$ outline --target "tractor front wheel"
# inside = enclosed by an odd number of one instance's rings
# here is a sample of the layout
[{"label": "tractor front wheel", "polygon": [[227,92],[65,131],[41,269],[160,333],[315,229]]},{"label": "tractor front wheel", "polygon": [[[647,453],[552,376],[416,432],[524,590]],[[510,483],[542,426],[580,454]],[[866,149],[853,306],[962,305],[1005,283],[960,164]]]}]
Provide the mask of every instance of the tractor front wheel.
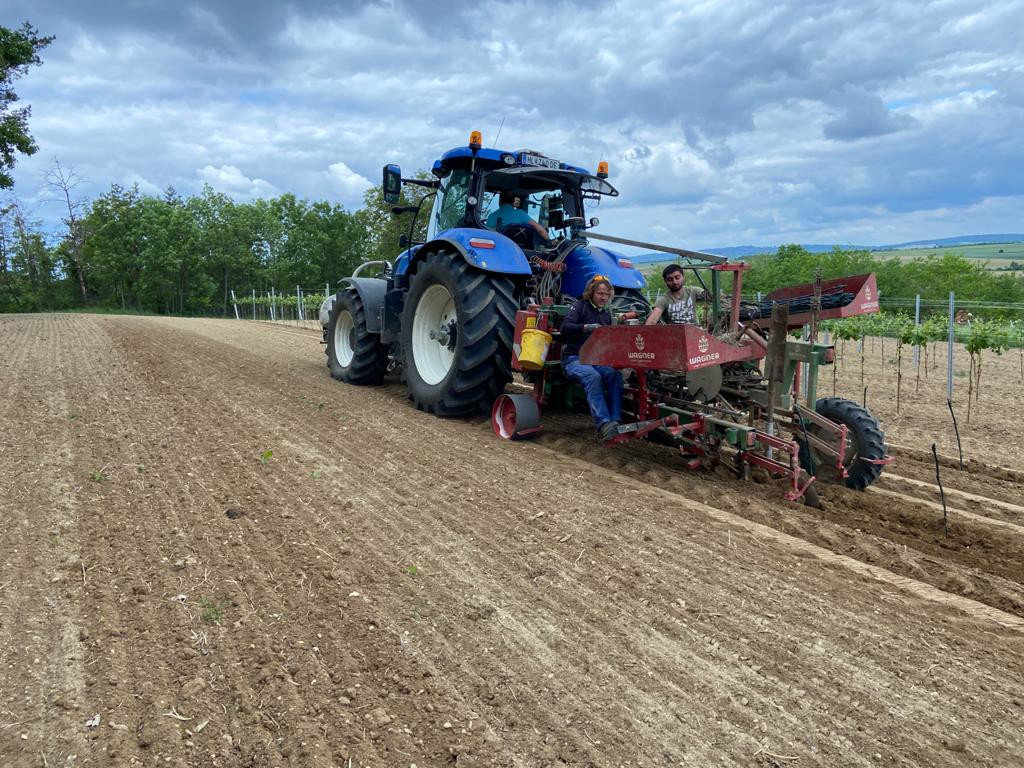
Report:
[{"label": "tractor front wheel", "polygon": [[381,344],[379,335],[367,332],[365,307],[356,290],[348,289],[339,294],[330,311],[327,334],[328,367],[333,378],[352,384],[379,384],[383,380],[388,364],[387,348]]},{"label": "tractor front wheel", "polygon": [[[847,487],[857,490],[863,490],[877,480],[884,467],[871,461],[885,458],[887,451],[884,434],[877,420],[868,410],[856,402],[842,398],[828,397],[817,401],[815,410],[822,416],[836,423],[847,426],[847,441],[842,463],[847,473],[845,481],[840,477],[835,464],[835,456],[821,453],[801,441],[800,458],[803,468],[820,479],[829,482],[844,482]],[[814,427],[809,425],[808,430],[814,432]]]},{"label": "tractor front wheel", "polygon": [[404,360],[404,374],[409,396],[418,409],[444,416],[460,416],[489,411],[493,402],[511,379],[512,342],[517,305],[512,281],[502,276],[475,270],[457,255],[443,251],[430,254],[418,267],[413,275],[403,314],[401,335]]}]

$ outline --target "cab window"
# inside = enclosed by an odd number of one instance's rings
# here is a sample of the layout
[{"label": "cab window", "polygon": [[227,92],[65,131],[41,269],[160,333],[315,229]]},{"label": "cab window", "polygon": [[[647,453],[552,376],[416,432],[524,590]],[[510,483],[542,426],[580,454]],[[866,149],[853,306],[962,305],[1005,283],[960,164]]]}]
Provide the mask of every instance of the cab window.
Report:
[{"label": "cab window", "polygon": [[441,180],[437,198],[433,211],[431,226],[434,233],[462,225],[466,210],[466,203],[470,178],[468,170],[455,170],[446,178]]}]

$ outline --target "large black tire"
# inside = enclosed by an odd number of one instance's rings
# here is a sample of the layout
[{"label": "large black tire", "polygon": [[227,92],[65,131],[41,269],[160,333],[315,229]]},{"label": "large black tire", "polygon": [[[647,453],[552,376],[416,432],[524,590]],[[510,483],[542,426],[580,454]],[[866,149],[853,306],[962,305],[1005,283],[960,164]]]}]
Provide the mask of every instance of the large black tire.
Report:
[{"label": "large black tire", "polygon": [[[822,416],[848,428],[846,453],[843,462],[848,474],[844,484],[851,489],[863,490],[877,480],[883,470],[883,465],[871,463],[860,459],[883,459],[887,453],[884,434],[878,422],[869,411],[857,403],[843,398],[828,397],[817,400],[816,411]],[[804,469],[827,482],[841,482],[834,464],[834,457],[828,457],[809,447],[806,442],[801,441],[800,460]],[[808,431],[814,433],[814,427],[808,424]]]},{"label": "large black tire", "polygon": [[494,401],[511,379],[512,346],[517,305],[514,284],[508,278],[474,269],[456,254],[442,251],[431,254],[415,269],[402,317],[401,337],[405,379],[409,397],[417,408],[441,416],[461,416],[482,412],[489,413]]},{"label": "large black tire", "polygon": [[355,289],[348,289],[339,293],[330,312],[327,334],[328,367],[333,378],[352,384],[380,384],[386,372],[388,363],[387,347],[381,344],[379,335],[367,331],[365,306]]}]

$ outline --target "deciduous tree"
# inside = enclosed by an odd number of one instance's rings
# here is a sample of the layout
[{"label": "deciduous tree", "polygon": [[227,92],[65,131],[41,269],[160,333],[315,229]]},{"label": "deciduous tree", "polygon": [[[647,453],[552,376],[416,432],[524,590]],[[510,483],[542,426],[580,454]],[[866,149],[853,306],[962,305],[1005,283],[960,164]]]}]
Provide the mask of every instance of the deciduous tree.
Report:
[{"label": "deciduous tree", "polygon": [[30,66],[40,64],[39,51],[51,42],[54,37],[41,37],[29,23],[25,22],[21,28],[16,30],[0,26],[0,189],[13,187],[13,179],[10,173],[16,161],[16,153],[31,155],[38,149],[28,130],[29,107],[13,108],[18,99],[13,87],[13,81],[27,73]]}]

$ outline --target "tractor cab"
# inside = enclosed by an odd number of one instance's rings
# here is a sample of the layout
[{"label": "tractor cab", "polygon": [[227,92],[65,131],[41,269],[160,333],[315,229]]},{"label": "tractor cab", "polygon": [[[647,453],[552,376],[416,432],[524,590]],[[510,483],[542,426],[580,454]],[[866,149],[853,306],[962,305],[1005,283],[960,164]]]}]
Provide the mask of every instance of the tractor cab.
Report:
[{"label": "tractor cab", "polygon": [[435,163],[432,172],[437,179],[437,191],[428,225],[427,241],[448,229],[465,227],[495,231],[507,236],[525,250],[540,250],[545,244],[537,231],[526,222],[527,217],[548,231],[550,239],[575,236],[590,226],[597,226],[597,220],[586,221],[584,200],[618,196],[618,191],[603,178],[604,172],[596,176],[583,168],[563,163],[530,150],[505,151],[470,147],[452,149]]}]

